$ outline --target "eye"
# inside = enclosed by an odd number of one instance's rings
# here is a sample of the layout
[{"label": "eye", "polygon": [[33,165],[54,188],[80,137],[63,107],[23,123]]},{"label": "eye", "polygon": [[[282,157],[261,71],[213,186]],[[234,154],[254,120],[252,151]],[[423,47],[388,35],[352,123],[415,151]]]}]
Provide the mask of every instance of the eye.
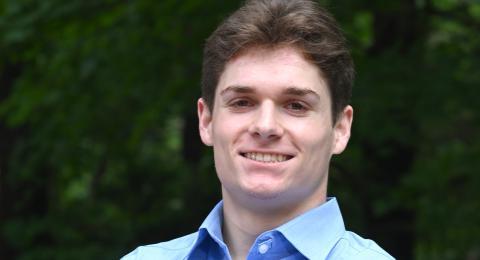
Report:
[{"label": "eye", "polygon": [[244,111],[254,106],[255,105],[251,100],[244,98],[237,98],[228,103],[227,105],[232,111],[239,112]]},{"label": "eye", "polygon": [[298,113],[306,112],[308,109],[308,107],[304,104],[302,102],[296,101],[291,101],[293,102],[289,102],[286,107],[288,110],[293,112]]},{"label": "eye", "polygon": [[248,107],[252,105],[252,104],[249,100],[243,99],[238,99],[240,100],[236,100],[230,104],[230,106],[237,107]]}]

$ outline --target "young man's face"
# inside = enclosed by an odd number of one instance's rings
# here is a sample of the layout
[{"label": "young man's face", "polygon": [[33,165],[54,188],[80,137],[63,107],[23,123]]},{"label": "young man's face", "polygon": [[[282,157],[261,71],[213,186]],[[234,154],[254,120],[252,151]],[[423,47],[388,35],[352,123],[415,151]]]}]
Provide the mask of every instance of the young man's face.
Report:
[{"label": "young man's face", "polygon": [[216,170],[221,183],[224,199],[228,198],[243,203],[267,200],[271,203],[296,204],[317,204],[325,201],[328,170],[331,155],[342,152],[348,142],[353,111],[351,107],[347,106],[337,120],[336,124],[332,127],[331,102],[327,85],[316,66],[307,61],[299,51],[292,47],[281,47],[272,49],[258,48],[249,49],[228,62],[216,88],[214,109],[211,114],[202,98],[198,103],[201,136],[204,144],[213,145]]}]

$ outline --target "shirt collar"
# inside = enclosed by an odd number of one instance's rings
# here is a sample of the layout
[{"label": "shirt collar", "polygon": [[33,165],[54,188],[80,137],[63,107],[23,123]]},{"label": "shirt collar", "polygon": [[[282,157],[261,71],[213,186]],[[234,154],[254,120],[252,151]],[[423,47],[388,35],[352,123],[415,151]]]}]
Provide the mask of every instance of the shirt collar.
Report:
[{"label": "shirt collar", "polygon": [[345,231],[344,223],[341,214],[336,198],[328,198],[326,202],[320,206],[310,210],[305,213],[282,225],[275,230],[280,231],[291,244],[305,256],[310,259],[325,259]]},{"label": "shirt collar", "polygon": [[226,246],[225,245],[223,241],[222,229],[223,221],[223,201],[220,201],[209,214],[202,224],[199,229],[200,232],[208,232],[208,233],[212,239],[222,246]]},{"label": "shirt collar", "polygon": [[200,227],[198,233],[196,240],[191,247],[188,256],[184,259],[191,259],[196,250],[198,250],[204,240],[210,238],[216,242],[216,243],[223,251],[228,253],[227,247],[223,241],[222,231],[223,215],[223,201],[220,201],[209,214]]},{"label": "shirt collar", "polygon": [[[327,198],[326,202],[318,207],[314,208],[275,229],[283,235],[301,254],[310,259],[325,259],[345,231],[343,219],[336,198]],[[200,234],[192,250],[206,237],[206,232],[221,247],[225,250],[226,246],[224,243],[222,234],[223,212],[223,203],[221,200],[210,213],[199,228]]]}]

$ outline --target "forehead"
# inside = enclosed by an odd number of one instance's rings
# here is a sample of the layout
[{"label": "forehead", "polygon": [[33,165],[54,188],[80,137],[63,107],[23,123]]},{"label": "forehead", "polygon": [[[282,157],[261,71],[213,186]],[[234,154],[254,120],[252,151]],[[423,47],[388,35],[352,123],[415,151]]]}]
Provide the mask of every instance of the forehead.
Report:
[{"label": "forehead", "polygon": [[300,50],[294,47],[287,46],[273,48],[259,47],[250,48],[240,53],[233,58],[226,64],[225,69],[220,77],[218,86],[216,90],[216,96],[227,88],[234,86],[243,86],[267,92],[271,92],[288,88],[294,87],[311,90],[321,96],[325,95],[328,93],[326,82],[320,71],[317,67],[304,57]]}]

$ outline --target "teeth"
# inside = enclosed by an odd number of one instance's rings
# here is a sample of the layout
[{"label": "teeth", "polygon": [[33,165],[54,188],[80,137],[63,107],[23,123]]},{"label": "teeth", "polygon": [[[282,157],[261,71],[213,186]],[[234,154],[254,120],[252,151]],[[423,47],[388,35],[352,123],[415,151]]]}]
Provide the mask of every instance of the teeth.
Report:
[{"label": "teeth", "polygon": [[273,163],[274,162],[282,162],[287,160],[287,156],[285,155],[277,154],[273,154],[255,153],[245,153],[244,156],[248,158],[256,161]]}]

